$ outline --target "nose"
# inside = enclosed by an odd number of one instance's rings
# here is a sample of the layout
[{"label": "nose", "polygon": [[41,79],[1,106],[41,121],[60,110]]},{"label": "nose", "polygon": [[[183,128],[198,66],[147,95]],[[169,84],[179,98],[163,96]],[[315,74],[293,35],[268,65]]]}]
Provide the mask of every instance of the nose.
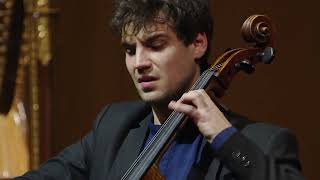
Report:
[{"label": "nose", "polygon": [[149,58],[149,56],[147,50],[143,48],[138,48],[136,49],[135,60],[135,64],[134,68],[140,73],[145,73],[145,71],[149,70],[151,68],[152,64]]}]

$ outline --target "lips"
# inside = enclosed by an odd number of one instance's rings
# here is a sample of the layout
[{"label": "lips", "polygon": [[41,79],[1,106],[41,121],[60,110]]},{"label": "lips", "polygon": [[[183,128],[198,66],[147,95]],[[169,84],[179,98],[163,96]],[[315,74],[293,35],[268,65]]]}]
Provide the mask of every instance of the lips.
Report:
[{"label": "lips", "polygon": [[138,79],[138,83],[148,82],[156,80],[158,78],[156,78],[152,76],[143,76],[139,78]]},{"label": "lips", "polygon": [[151,90],[155,88],[155,82],[157,79],[156,77],[152,76],[143,76],[139,78],[138,77],[138,82],[141,86],[143,90],[147,90],[147,91]]}]

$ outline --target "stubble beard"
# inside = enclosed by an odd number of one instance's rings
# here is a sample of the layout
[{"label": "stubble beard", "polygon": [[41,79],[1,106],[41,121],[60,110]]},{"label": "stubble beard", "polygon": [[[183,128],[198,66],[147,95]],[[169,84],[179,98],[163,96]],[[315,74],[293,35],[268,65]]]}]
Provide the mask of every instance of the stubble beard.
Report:
[{"label": "stubble beard", "polygon": [[189,91],[193,84],[190,84],[191,78],[187,78],[189,79],[181,83],[173,90],[169,90],[167,91],[165,90],[161,92],[157,92],[157,90],[153,91],[148,91],[138,90],[139,95],[142,100],[153,107],[157,107],[163,109],[164,109],[168,108],[168,104],[173,100],[176,101],[180,99],[180,98],[184,93]]}]

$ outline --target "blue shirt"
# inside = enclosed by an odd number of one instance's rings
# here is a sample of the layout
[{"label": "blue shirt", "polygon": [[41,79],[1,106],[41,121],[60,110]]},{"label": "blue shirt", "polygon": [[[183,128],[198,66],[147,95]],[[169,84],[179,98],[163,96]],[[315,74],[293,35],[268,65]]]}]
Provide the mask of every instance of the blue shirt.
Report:
[{"label": "blue shirt", "polygon": [[[159,168],[160,174],[165,177],[166,180],[182,180],[186,179],[190,174],[193,177],[202,176],[200,171],[192,167],[200,160],[199,156],[203,149],[203,143],[204,138],[199,132],[196,127],[192,125],[187,123],[187,124],[169,147],[162,157],[160,161]],[[212,150],[217,151],[221,146],[231,135],[237,131],[233,126],[224,130],[216,136],[211,145]],[[146,144],[150,141],[162,125],[155,125],[152,118],[148,123],[150,133],[147,139]]]}]

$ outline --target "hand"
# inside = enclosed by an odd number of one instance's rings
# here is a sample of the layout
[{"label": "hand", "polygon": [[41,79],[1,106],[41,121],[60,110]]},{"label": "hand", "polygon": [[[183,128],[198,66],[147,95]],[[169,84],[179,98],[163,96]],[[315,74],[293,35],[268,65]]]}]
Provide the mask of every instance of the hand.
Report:
[{"label": "hand", "polygon": [[227,128],[232,126],[215,104],[211,99],[209,95],[202,89],[198,90],[190,91],[186,93],[177,101],[171,101],[168,106],[171,109],[185,114],[191,118],[194,122],[204,137],[211,143],[216,136],[223,130]]}]

